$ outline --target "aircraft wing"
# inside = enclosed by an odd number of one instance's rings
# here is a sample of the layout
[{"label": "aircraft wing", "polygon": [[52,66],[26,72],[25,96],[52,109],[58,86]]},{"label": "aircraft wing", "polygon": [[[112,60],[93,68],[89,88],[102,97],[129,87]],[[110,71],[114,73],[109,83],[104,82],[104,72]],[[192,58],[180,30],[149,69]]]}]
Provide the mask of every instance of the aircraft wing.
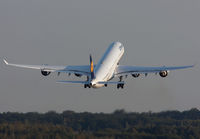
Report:
[{"label": "aircraft wing", "polygon": [[5,59],[3,60],[6,65],[17,67],[24,68],[34,69],[38,69],[43,71],[52,72],[57,72],[62,73],[60,72],[69,73],[74,73],[88,76],[89,74],[90,76],[90,66],[88,65],[77,65],[73,66],[75,65],[65,66],[58,66],[42,65],[30,65],[16,64],[8,63]]},{"label": "aircraft wing", "polygon": [[166,66],[158,67],[143,67],[133,66],[129,66],[119,65],[116,69],[115,73],[113,74],[116,76],[121,76],[131,74],[143,74],[154,73],[158,73],[162,71],[167,71],[176,70],[190,68],[194,67],[194,65],[184,66],[167,67]]},{"label": "aircraft wing", "polygon": [[65,73],[72,73],[79,74],[83,75],[90,76],[90,65],[81,65],[73,66],[69,65],[71,66],[67,66],[63,69],[57,70],[54,72]]}]

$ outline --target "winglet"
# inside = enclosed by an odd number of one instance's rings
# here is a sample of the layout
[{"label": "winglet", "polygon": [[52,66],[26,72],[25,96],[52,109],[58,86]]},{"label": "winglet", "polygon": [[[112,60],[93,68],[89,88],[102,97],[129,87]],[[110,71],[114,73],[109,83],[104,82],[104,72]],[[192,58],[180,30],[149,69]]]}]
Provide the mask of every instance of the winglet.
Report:
[{"label": "winglet", "polygon": [[200,64],[196,61],[193,65],[193,67],[195,67]]},{"label": "winglet", "polygon": [[4,58],[3,60],[6,65],[8,65],[9,64]]}]

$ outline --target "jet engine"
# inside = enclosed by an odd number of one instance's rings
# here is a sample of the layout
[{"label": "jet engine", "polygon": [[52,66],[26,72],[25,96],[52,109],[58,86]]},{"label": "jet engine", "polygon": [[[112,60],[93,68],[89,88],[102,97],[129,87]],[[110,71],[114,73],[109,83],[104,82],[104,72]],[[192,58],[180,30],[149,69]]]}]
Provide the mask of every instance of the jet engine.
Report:
[{"label": "jet engine", "polygon": [[136,78],[140,76],[140,74],[135,73],[137,74],[132,74],[133,77]]},{"label": "jet engine", "polygon": [[168,71],[160,71],[159,74],[161,77],[166,77],[168,75]]},{"label": "jet engine", "polygon": [[83,75],[75,73],[74,75],[78,77],[81,77]]},{"label": "jet engine", "polygon": [[51,72],[43,70],[41,70],[41,74],[44,76],[48,76]]}]

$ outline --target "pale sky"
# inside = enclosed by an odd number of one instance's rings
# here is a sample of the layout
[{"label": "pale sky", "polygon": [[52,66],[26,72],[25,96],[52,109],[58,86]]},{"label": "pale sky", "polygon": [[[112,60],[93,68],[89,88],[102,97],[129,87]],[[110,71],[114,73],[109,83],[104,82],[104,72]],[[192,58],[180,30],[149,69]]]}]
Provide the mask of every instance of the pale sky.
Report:
[{"label": "pale sky", "polygon": [[197,63],[196,67],[192,69],[171,72],[168,77],[164,79],[157,75],[142,76],[137,79],[135,79],[130,76],[126,79],[125,90],[117,90],[116,86],[111,85],[106,88],[94,89],[84,89],[83,86],[77,85],[57,84],[56,80],[85,80],[73,76],[69,77],[63,74],[59,77],[54,73],[47,77],[43,77],[38,70],[32,70],[9,67],[5,66],[1,59],[0,68],[0,112],[14,111],[21,112],[28,112],[32,111],[45,112],[52,110],[59,112],[66,110],[71,110],[79,112],[89,111],[90,112],[112,112],[117,109],[123,109],[134,112],[176,110],[187,110],[194,107],[200,108],[200,19],[200,0],[195,0],[112,0],[6,0],[0,0],[0,57],[6,57],[9,62],[21,64],[38,64],[61,65],[85,65],[89,64],[89,54],[91,53],[96,64],[112,41],[119,41],[123,43],[125,48],[125,53],[120,63],[124,65],[147,66],[176,66],[189,65]]}]

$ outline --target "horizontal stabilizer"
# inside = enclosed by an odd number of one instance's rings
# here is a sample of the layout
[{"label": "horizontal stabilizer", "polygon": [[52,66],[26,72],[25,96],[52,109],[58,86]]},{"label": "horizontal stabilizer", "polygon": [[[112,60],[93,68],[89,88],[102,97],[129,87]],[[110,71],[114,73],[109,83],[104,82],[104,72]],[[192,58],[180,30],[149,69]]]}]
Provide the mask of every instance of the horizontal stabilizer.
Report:
[{"label": "horizontal stabilizer", "polygon": [[87,81],[57,81],[57,83],[68,83],[81,84],[89,84],[89,82]]},{"label": "horizontal stabilizer", "polygon": [[[64,81],[57,81],[57,83],[71,83],[74,84],[72,83],[77,84],[90,84],[90,82],[86,81],[66,81],[62,80]],[[97,84],[125,84],[125,82],[97,82]]]},{"label": "horizontal stabilizer", "polygon": [[125,82],[99,82],[96,84],[125,84]]}]

